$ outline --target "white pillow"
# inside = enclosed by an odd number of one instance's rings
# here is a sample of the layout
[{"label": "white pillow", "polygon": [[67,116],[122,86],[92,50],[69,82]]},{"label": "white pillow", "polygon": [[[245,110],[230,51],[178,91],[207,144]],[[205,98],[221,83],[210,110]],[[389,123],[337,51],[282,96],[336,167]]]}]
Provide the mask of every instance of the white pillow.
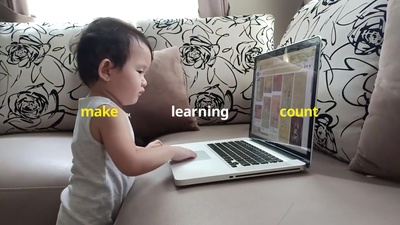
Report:
[{"label": "white pillow", "polygon": [[319,0],[315,0],[302,7],[294,17],[281,41],[280,46],[299,41],[317,35],[322,36],[323,44],[317,101],[317,105],[320,109],[319,116],[316,120],[314,146],[318,149],[331,154],[337,158],[349,162],[354,157],[364,121],[368,113],[368,107],[373,89],[378,67],[380,52],[382,46],[386,17],[387,0]]}]

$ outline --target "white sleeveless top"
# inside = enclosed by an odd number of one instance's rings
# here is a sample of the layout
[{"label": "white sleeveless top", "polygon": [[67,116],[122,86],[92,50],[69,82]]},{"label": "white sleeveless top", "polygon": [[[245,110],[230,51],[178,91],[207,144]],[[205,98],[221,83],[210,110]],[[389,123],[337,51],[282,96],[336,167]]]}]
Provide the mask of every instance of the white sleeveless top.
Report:
[{"label": "white sleeveless top", "polygon": [[[103,105],[110,105],[118,108],[118,113],[125,112],[108,98],[96,96],[92,96],[83,99],[79,99],[79,104],[73,136],[73,140],[71,145],[73,157],[73,165],[71,169],[72,174],[69,185],[64,189],[61,195],[61,206],[58,214],[57,225],[110,225],[114,223],[124,198],[132,186],[135,177],[128,177],[119,171],[106,151],[105,147],[94,139],[90,131],[90,117],[82,117],[81,112],[82,108],[91,108],[95,109]],[[128,116],[126,114],[126,121],[130,124]],[[134,134],[133,129],[131,129],[132,137]]]}]

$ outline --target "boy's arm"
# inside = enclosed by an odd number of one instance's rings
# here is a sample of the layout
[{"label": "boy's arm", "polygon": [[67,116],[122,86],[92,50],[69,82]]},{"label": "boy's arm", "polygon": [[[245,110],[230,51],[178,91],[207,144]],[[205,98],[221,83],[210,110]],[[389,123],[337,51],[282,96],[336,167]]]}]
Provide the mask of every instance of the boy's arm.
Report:
[{"label": "boy's arm", "polygon": [[105,147],[112,160],[119,170],[126,175],[131,176],[137,176],[151,171],[159,167],[169,161],[177,154],[182,153],[182,149],[183,148],[165,145],[157,147],[149,148],[144,151],[136,151],[140,148],[135,145],[135,141],[131,134],[130,126],[123,114],[120,114],[116,117],[95,117],[91,119],[91,129],[93,134],[97,132],[100,136],[101,142]]}]

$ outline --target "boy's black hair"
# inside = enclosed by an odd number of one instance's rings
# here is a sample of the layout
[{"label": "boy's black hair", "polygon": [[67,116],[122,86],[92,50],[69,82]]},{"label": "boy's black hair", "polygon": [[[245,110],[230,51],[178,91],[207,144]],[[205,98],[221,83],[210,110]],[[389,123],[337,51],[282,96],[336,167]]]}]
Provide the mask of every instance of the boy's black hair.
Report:
[{"label": "boy's black hair", "polygon": [[151,60],[153,60],[153,51],[145,35],[140,31],[130,24],[119,19],[109,17],[99,18],[91,22],[82,32],[76,47],[77,70],[82,81],[86,85],[90,87],[92,85],[99,79],[98,70],[98,66],[103,59],[108,58],[113,63],[115,68],[122,68],[130,56],[130,48],[134,41],[140,44],[143,43],[148,47],[151,53]]}]

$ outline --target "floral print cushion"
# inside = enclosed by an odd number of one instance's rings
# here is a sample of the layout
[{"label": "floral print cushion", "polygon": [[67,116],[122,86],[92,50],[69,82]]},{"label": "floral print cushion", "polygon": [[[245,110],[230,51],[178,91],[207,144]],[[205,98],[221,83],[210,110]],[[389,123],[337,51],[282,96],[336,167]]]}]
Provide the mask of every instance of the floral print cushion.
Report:
[{"label": "floral print cushion", "polygon": [[0,134],[6,134],[35,131],[50,131],[73,130],[77,107],[77,99],[86,95],[88,90],[84,87],[75,71],[76,65],[70,47],[83,26],[74,24],[53,24],[45,23],[41,24],[27,23],[4,23],[0,24]]},{"label": "floral print cushion", "polygon": [[314,0],[303,7],[294,17],[281,41],[280,46],[299,41],[319,34],[323,41],[317,103],[319,110],[319,115],[316,119],[314,142],[315,148],[332,155],[348,163],[354,157],[364,121],[368,114],[368,107],[374,86],[383,39],[386,20],[386,14],[387,0]]},{"label": "floral print cushion", "polygon": [[[202,113],[196,114],[199,125],[238,123],[248,123],[250,120],[253,76],[254,60],[255,56],[273,49],[273,43],[274,19],[272,15],[260,14],[248,15],[190,19],[164,19],[144,20],[137,22],[137,27],[143,31],[155,50],[176,46],[180,49],[182,65],[187,79],[188,96],[191,108],[207,110],[209,114]],[[228,109],[228,116],[222,115]]]}]

